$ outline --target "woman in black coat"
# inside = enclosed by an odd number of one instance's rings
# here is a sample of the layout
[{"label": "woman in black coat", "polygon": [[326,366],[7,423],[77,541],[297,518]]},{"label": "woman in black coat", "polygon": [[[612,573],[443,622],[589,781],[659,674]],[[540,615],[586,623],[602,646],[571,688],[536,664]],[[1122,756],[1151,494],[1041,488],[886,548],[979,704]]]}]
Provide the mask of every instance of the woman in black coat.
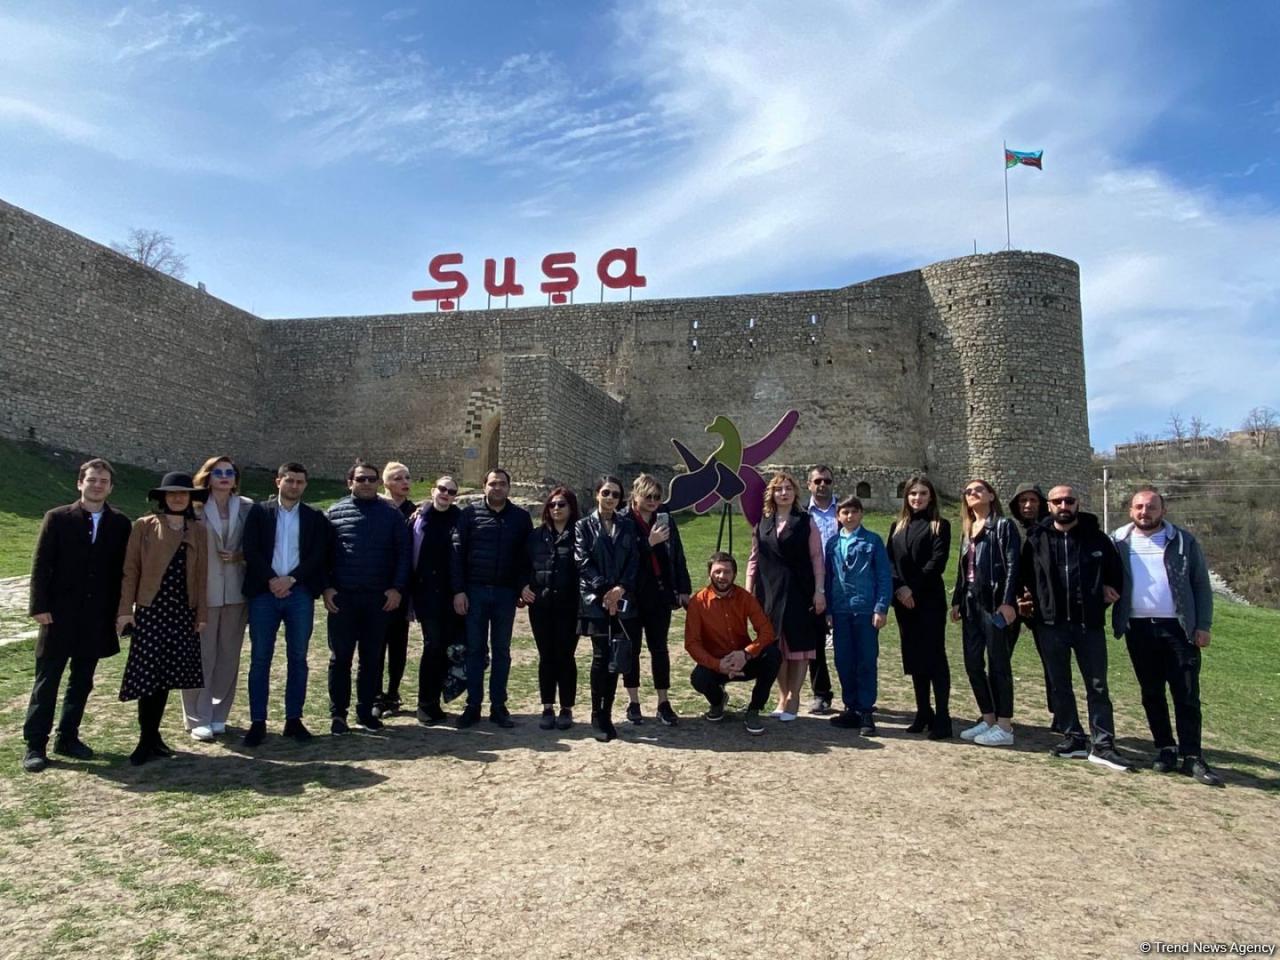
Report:
[{"label": "woman in black coat", "polygon": [[773,626],[783,658],[778,680],[780,694],[778,708],[772,714],[784,723],[797,719],[800,692],[810,660],[815,659],[817,643],[825,643],[825,567],[821,536],[817,526],[797,504],[798,483],[790,474],[781,471],[774,474],[766,487],[762,517],[753,533],[745,585],[760,601]]},{"label": "woman in black coat", "polygon": [[431,726],[449,717],[441,705],[443,689],[450,666],[449,649],[451,645],[465,643],[464,619],[456,614],[453,606],[450,570],[452,551],[452,535],[460,514],[455,502],[459,487],[453,477],[444,474],[435,482],[430,499],[422,503],[410,525],[412,534],[412,569],[410,583],[413,612],[421,627],[424,643],[422,656],[419,664],[417,718],[420,723]]},{"label": "woman in black coat", "polygon": [[[541,525],[532,532],[526,543],[529,561],[529,582],[521,591],[520,602],[528,607],[530,624],[539,656],[538,672],[541,700],[543,707],[539,728],[567,730],[572,726],[572,710],[576,701],[577,676],[576,649],[578,640],[577,619],[579,608],[578,572],[575,551],[575,526],[580,518],[576,495],[564,485],[551,490],[543,504]],[[558,690],[561,708],[558,717],[554,709]]]},{"label": "woman in black coat", "polygon": [[[950,555],[950,523],[939,515],[936,491],[930,479],[916,474],[905,483],[901,512],[890,528],[887,546],[893,575],[894,606],[900,637],[904,672],[912,677],[916,702],[916,716],[906,731],[916,733],[929,731],[929,739],[944,739],[952,736],[952,723],[949,711],[950,673],[945,641],[948,602],[943,574]],[[934,705],[929,704],[932,687]]]},{"label": "woman in black coat", "polygon": [[622,482],[614,476],[603,476],[595,486],[596,511],[577,522],[575,553],[579,576],[581,622],[579,631],[591,638],[593,647],[591,673],[592,719],[600,740],[607,742],[617,737],[611,714],[619,674],[628,667],[634,642],[634,627],[637,610],[634,598],[638,562],[635,529],[630,519],[617,513],[623,494]]}]

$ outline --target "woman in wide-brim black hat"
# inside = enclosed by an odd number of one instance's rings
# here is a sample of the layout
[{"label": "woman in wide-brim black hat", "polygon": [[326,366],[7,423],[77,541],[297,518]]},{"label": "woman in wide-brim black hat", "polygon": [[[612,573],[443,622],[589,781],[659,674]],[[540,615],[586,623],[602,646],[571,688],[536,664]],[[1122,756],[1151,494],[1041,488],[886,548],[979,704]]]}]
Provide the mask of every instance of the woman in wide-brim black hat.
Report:
[{"label": "woman in wide-brim black hat", "polygon": [[206,531],[195,519],[191,503],[206,499],[209,491],[195,487],[189,473],[169,472],[147,495],[156,502],[156,512],[135,521],[127,550],[117,625],[120,634],[132,632],[120,695],[122,701],[137,699],[140,733],[138,745],[129,760],[139,766],[154,757],[173,757],[174,751],[160,738],[160,723],[171,690],[204,687],[199,634],[207,621],[206,594],[207,559]]}]

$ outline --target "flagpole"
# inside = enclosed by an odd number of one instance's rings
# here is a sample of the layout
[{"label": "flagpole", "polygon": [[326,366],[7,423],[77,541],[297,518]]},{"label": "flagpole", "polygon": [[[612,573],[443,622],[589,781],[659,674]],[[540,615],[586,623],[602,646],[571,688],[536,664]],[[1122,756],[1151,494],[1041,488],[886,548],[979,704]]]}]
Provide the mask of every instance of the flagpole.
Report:
[{"label": "flagpole", "polygon": [[1008,182],[1007,141],[1003,141],[1005,156],[1003,157],[1004,163],[1004,183],[1006,214],[1007,250],[1011,250],[1011,237],[1009,207]]}]

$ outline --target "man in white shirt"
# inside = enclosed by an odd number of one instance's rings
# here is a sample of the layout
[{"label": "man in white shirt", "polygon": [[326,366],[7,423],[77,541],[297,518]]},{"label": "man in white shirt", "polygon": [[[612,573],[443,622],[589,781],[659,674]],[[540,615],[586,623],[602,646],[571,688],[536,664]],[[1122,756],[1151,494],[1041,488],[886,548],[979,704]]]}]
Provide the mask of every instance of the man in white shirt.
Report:
[{"label": "man in white shirt", "polygon": [[[1143,705],[1158,753],[1152,768],[1159,772],[1180,771],[1209,786],[1225,786],[1222,778],[1208,766],[1201,752],[1201,711],[1199,691],[1201,651],[1210,645],[1214,602],[1204,555],[1193,535],[1166,520],[1164,499],[1156,488],[1144,485],[1133,494],[1130,504],[1131,521],[1113,534],[1123,562],[1125,582],[1120,601],[1113,607],[1113,623],[1116,636],[1124,635],[1142,694]],[[1175,742],[1166,696],[1166,686],[1173,700],[1177,737]]]},{"label": "man in white shirt", "polygon": [[[810,468],[807,479],[807,487],[811,494],[807,509],[820,534],[824,553],[828,542],[839,528],[837,513],[837,499],[833,489],[833,473],[831,468],[824,464],[818,464]],[[826,638],[818,644],[815,658],[809,662],[809,676],[813,697],[808,711],[816,716],[832,713],[833,689],[826,653]]]}]

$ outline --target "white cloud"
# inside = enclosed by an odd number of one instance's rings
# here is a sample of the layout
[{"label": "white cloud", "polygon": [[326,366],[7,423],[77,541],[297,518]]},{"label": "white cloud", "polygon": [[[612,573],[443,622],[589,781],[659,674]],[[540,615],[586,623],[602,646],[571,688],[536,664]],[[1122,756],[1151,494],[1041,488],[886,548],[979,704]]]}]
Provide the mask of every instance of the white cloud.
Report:
[{"label": "white cloud", "polygon": [[201,60],[242,39],[248,34],[249,28],[231,18],[226,18],[188,6],[182,6],[175,9],[162,9],[151,14],[129,6],[122,8],[105,23],[107,27],[127,38],[114,52],[117,61],[153,58],[163,61],[175,59]]},{"label": "white cloud", "polygon": [[554,57],[547,53],[523,53],[510,57],[494,68],[473,70],[462,76],[431,64],[415,53],[384,53],[367,50],[305,49],[296,53],[284,67],[285,78],[270,97],[277,115],[301,136],[306,162],[323,165],[358,156],[398,165],[443,155],[510,169],[530,168],[566,172],[588,166],[595,168],[635,160],[656,141],[671,138],[671,132],[659,128],[647,112],[602,91],[583,90]]},{"label": "white cloud", "polygon": [[626,6],[619,16],[627,64],[648,86],[656,124],[687,123],[688,148],[657,172],[649,186],[609,205],[593,246],[640,245],[652,296],[757,289],[762,271],[777,277],[860,262],[918,264],[968,252],[975,236],[981,251],[1005,247],[1001,146],[1045,150],[1045,172],[1022,167],[1009,171],[1014,246],[1060,253],[1081,263],[1089,387],[1097,434],[1159,429],[1172,406],[1230,426],[1252,405],[1275,401],[1280,355],[1280,276],[1273,267],[1280,244],[1280,214],[1273,208],[1236,203],[1118,158],[1195,77],[1151,76],[1141,24],[1121,8],[1087,5],[1035,6],[1034,10],[944,2],[921,8],[878,3],[793,5],[783,19],[768,2],[685,4],[655,0]]}]

